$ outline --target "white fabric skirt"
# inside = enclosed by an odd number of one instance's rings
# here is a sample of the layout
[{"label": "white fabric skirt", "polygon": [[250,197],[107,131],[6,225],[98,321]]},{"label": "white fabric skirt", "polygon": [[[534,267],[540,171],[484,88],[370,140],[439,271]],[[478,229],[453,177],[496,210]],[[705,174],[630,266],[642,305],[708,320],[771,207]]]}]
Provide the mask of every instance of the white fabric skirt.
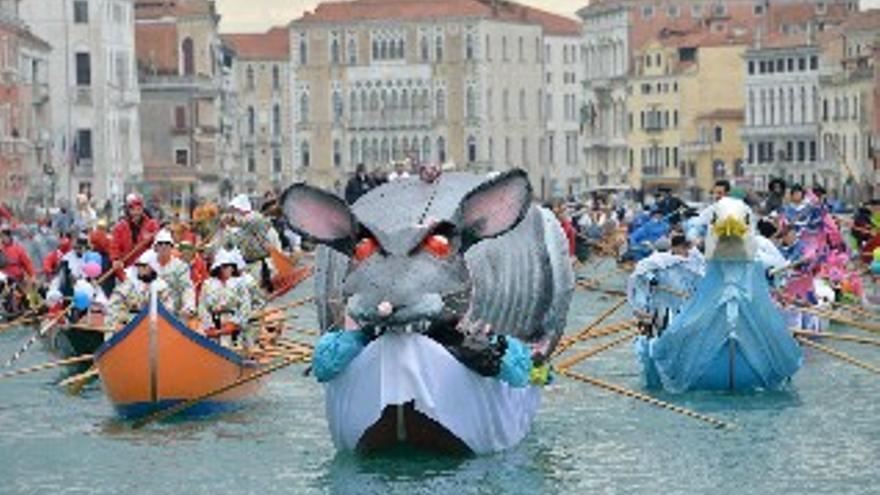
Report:
[{"label": "white fabric skirt", "polygon": [[480,376],[461,364],[443,347],[430,338],[417,334],[387,334],[369,344],[343,373],[325,385],[327,417],[332,438],[337,449],[354,450],[366,430],[379,420],[386,406],[404,404],[413,400],[415,409],[440,424],[478,454],[497,452],[517,445],[527,434],[540,403],[540,387],[513,388],[499,380]]}]

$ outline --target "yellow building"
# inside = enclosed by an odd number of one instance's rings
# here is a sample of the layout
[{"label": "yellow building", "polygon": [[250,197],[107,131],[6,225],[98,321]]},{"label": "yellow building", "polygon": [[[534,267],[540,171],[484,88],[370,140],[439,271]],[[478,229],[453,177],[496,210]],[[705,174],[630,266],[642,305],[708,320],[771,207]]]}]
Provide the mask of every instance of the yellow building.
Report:
[{"label": "yellow building", "polygon": [[743,146],[737,131],[743,120],[745,73],[742,56],[747,46],[747,34],[713,33],[703,31],[687,33],[665,33],[644,45],[643,49],[635,54],[634,66],[635,74],[630,87],[628,144],[630,148],[631,185],[650,191],[662,186],[669,186],[678,194],[696,200],[705,199],[714,182],[720,178],[736,182],[742,175]]}]

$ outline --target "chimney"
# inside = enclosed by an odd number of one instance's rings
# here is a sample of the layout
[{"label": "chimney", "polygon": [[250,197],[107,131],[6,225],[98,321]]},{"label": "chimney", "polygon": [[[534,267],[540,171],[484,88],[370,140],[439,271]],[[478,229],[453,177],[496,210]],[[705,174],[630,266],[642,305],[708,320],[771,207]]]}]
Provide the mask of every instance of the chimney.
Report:
[{"label": "chimney", "polygon": [[761,50],[763,41],[763,27],[759,25],[755,27],[754,44],[754,50]]},{"label": "chimney", "polygon": [[806,24],[806,44],[809,46],[815,44],[815,39],[814,24],[812,20],[808,20]]}]

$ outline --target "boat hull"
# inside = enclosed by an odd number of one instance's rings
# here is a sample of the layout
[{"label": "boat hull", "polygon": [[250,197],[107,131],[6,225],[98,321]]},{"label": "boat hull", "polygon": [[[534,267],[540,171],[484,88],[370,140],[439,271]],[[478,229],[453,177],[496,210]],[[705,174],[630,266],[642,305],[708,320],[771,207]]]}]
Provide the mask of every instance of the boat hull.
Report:
[{"label": "boat hull", "polygon": [[482,454],[505,450],[518,444],[527,435],[540,402],[539,387],[513,388],[497,379],[480,376],[457,361],[447,350],[430,338],[416,334],[386,334],[370,343],[343,373],[325,385],[327,418],[332,438],[337,448],[343,450],[376,451],[402,444],[426,450],[452,453],[464,451]]},{"label": "boat hull", "polygon": [[[256,372],[259,367],[244,362],[238,354],[221,346],[186,327],[159,304],[156,312],[152,314],[146,308],[129,324],[105,343],[96,354],[95,361],[105,392],[119,414],[125,418],[138,417],[180,402],[195,398]],[[187,415],[196,416],[226,411],[238,408],[261,388],[261,380],[255,380],[221,394],[186,411]]]}]

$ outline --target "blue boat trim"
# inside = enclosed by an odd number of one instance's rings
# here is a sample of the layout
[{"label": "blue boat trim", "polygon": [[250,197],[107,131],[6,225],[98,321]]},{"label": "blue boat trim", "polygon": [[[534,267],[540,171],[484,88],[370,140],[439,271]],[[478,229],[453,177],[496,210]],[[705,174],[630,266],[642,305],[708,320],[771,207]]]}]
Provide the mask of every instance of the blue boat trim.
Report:
[{"label": "blue boat trim", "polygon": [[[115,405],[116,412],[121,418],[129,420],[140,418],[158,411],[167,409],[184,402],[184,399],[166,399],[156,402],[138,402],[126,404],[119,404]],[[245,400],[225,401],[214,400],[200,402],[185,410],[180,412],[180,416],[187,417],[199,417],[210,416],[229,412],[241,409],[245,406]]]},{"label": "blue boat trim", "polygon": [[[173,328],[196,344],[238,366],[250,368],[256,368],[257,364],[245,362],[238,354],[199,334],[190,329],[166,309],[160,302],[158,306],[158,315],[170,323]],[[119,332],[115,334],[99,348],[93,359],[98,360],[101,356],[123,341],[142,321],[149,314],[149,307],[145,306],[137,316]]]}]

